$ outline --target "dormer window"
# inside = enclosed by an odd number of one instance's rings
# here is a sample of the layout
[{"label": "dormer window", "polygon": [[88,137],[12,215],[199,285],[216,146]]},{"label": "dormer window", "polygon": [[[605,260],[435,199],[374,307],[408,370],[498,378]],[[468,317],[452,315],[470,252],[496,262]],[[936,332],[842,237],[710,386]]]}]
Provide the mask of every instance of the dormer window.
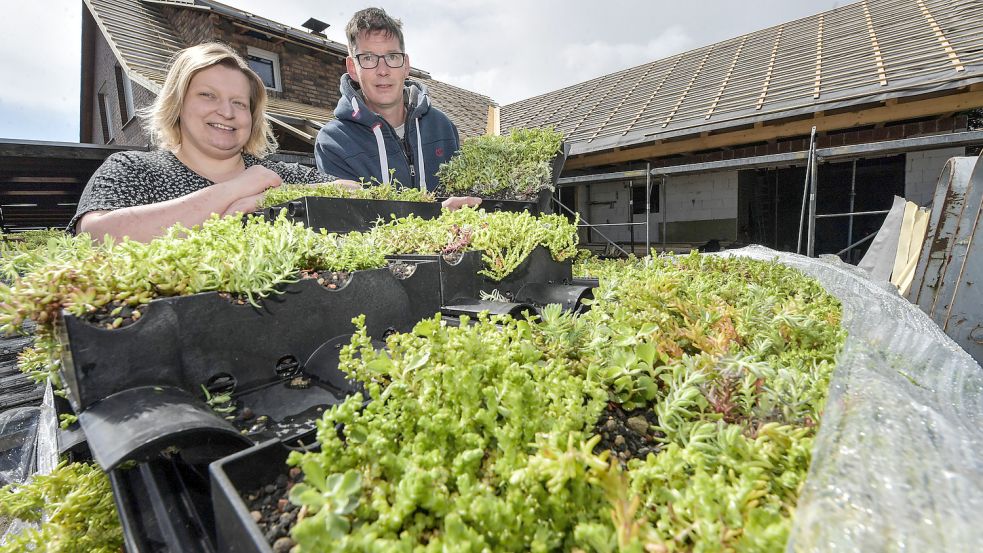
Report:
[{"label": "dormer window", "polygon": [[247,53],[247,60],[249,67],[259,75],[263,81],[266,88],[275,91],[282,91],[279,57],[278,54],[250,46],[248,46]]}]

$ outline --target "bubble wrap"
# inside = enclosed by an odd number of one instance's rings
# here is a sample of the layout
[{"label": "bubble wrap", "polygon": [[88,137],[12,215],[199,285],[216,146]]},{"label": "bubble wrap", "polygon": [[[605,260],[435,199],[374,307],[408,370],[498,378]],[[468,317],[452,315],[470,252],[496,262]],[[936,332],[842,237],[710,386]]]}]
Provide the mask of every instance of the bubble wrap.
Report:
[{"label": "bubble wrap", "polygon": [[983,373],[979,365],[918,308],[901,297],[891,285],[872,282],[864,272],[835,258],[818,260],[754,246],[724,253],[766,260],[774,259],[814,277],[843,304],[843,325],[849,334],[833,375],[808,477],[800,496],[787,552],[808,552],[983,551]]}]

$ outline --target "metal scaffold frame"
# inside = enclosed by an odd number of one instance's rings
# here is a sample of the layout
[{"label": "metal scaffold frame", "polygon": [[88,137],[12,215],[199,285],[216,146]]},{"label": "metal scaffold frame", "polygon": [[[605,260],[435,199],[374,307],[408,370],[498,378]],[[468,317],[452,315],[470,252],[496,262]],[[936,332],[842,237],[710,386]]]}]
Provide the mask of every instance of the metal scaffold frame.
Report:
[{"label": "metal scaffold frame", "polygon": [[[667,243],[668,206],[666,200],[670,177],[676,175],[708,173],[718,171],[772,168],[805,164],[807,169],[805,182],[797,253],[801,252],[802,232],[806,228],[806,255],[815,257],[815,229],[817,219],[848,217],[848,242],[853,240],[853,221],[855,217],[884,214],[888,211],[853,211],[856,186],[856,160],[938,148],[967,146],[983,144],[983,131],[970,131],[836,147],[815,148],[816,131],[814,127],[810,136],[809,150],[777,154],[755,156],[737,159],[652,168],[649,162],[644,169],[558,178],[558,187],[645,179],[646,187],[645,223],[630,221],[618,223],[591,224],[581,212],[579,226],[595,231],[610,245],[627,256],[627,251],[600,231],[598,227],[626,227],[645,226],[646,253],[651,251],[651,195],[654,178],[661,178],[660,195],[660,212],[662,216],[661,242],[664,248]],[[835,161],[853,161],[851,184],[850,211],[841,213],[816,214],[816,205],[818,194],[818,166]],[[872,239],[876,232],[848,245],[836,255],[840,255]],[[577,216],[577,211],[563,204],[554,196],[554,202],[564,211]],[[629,218],[633,217],[632,200],[629,196]]]}]

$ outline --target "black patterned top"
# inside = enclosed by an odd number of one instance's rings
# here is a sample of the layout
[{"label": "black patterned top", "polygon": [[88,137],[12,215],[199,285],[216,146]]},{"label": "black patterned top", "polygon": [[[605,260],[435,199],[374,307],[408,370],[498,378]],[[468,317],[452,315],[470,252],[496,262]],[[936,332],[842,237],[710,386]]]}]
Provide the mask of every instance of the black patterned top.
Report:
[{"label": "black patterned top", "polygon": [[[210,186],[214,183],[190,169],[167,150],[154,150],[149,152],[131,151],[117,152],[108,157],[89,180],[80,198],[76,213],[67,227],[68,232],[75,233],[78,221],[85,214],[92,211],[108,211],[166,201],[192,193]],[[298,183],[311,184],[331,181],[336,179],[317,170],[294,163],[287,163],[258,158],[244,152],[242,156],[246,168],[256,165],[261,165],[277,173],[285,183]]]}]

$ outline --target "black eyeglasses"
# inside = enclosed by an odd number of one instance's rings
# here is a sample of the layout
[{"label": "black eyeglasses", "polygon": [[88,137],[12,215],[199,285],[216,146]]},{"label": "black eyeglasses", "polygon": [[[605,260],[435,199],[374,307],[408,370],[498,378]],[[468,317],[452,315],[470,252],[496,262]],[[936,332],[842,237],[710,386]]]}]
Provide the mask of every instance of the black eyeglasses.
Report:
[{"label": "black eyeglasses", "polygon": [[390,68],[399,68],[403,66],[405,61],[405,53],[399,52],[393,52],[381,56],[372,53],[356,54],[355,57],[360,67],[364,69],[373,69],[377,67],[380,59],[384,59],[386,65]]}]

